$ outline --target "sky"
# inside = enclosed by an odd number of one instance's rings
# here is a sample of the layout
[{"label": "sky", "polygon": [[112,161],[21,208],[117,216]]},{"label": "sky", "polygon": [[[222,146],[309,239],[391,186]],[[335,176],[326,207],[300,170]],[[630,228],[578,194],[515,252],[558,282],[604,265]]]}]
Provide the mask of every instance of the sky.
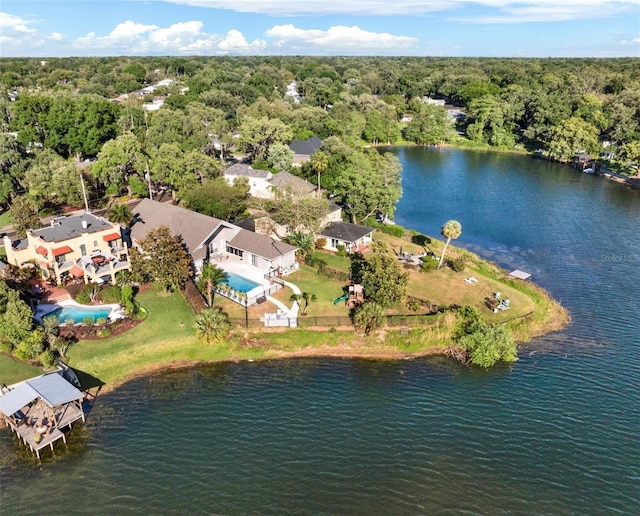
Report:
[{"label": "sky", "polygon": [[640,57],[640,0],[209,0],[1,0],[0,5],[0,57],[136,56],[243,55],[357,55],[505,57]]}]

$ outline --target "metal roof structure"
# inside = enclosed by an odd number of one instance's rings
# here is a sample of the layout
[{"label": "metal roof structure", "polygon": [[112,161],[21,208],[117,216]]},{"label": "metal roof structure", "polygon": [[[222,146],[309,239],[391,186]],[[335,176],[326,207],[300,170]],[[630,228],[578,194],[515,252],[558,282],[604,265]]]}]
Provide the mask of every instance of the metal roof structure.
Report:
[{"label": "metal roof structure", "polygon": [[532,274],[516,269],[509,274],[509,277],[518,278],[516,279],[526,280],[530,278]]},{"label": "metal roof structure", "polygon": [[82,400],[84,396],[82,392],[66,380],[57,372],[27,380],[17,385],[12,389],[0,397],[0,411],[7,416],[11,416],[30,403],[39,398],[51,408],[78,400]]}]

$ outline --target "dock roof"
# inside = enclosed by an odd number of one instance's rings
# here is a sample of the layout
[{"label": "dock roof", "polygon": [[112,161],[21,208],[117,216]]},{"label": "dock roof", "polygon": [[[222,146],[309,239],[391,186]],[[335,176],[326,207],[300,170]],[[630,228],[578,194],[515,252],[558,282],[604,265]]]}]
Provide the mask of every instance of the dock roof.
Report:
[{"label": "dock roof", "polygon": [[7,416],[11,416],[24,407],[33,401],[39,398],[49,406],[54,407],[75,401],[83,399],[83,393],[56,372],[27,380],[17,385],[7,393],[0,397],[0,411]]}]

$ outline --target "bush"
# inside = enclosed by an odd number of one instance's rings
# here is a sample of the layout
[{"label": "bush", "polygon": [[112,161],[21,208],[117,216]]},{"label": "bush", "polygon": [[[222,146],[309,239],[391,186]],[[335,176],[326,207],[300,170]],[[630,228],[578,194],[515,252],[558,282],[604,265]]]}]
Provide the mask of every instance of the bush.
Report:
[{"label": "bush", "polygon": [[47,349],[39,355],[39,357],[41,364],[45,367],[50,367],[54,365],[55,361],[55,357],[53,351],[49,349]]},{"label": "bush", "polygon": [[92,316],[88,316],[84,318],[83,317],[82,324],[85,326],[90,327],[94,325],[95,323],[95,321],[93,317]]},{"label": "bush", "polygon": [[10,353],[13,348],[12,343],[6,340],[0,340],[0,352],[5,353]]},{"label": "bush", "polygon": [[107,337],[111,334],[111,330],[108,328],[102,328],[96,332],[96,335],[99,337]]},{"label": "bush", "polygon": [[104,317],[99,317],[101,318],[97,318],[96,323],[96,324],[100,325],[104,325],[108,323],[108,319]]},{"label": "bush", "polygon": [[121,288],[117,286],[110,285],[103,288],[100,292],[99,297],[102,302],[108,304],[112,304],[119,303],[122,297]]},{"label": "bush", "polygon": [[421,304],[417,299],[413,298],[407,302],[407,306],[412,312],[416,312],[420,309],[421,305]]},{"label": "bush", "polygon": [[466,258],[462,256],[460,256],[456,258],[448,261],[448,264],[450,268],[456,272],[463,272],[466,266]]},{"label": "bush", "polygon": [[327,239],[325,238],[318,238],[315,242],[315,248],[318,249],[324,249],[327,244]]},{"label": "bush", "polygon": [[416,244],[420,246],[424,247],[432,242],[430,238],[422,234],[417,233],[419,234],[412,234],[411,239],[412,243]]},{"label": "bush", "polygon": [[420,270],[424,272],[429,272],[437,269],[438,265],[438,261],[434,259],[430,256],[425,256],[427,257],[424,257],[420,265]]},{"label": "bush", "polygon": [[347,256],[347,253],[344,245],[340,244],[338,244],[336,248],[337,250],[336,255],[339,256],[343,256],[341,257]]},{"label": "bush", "polygon": [[78,303],[83,304],[88,304],[91,302],[91,298],[89,293],[87,289],[84,288],[78,292],[75,299]]}]

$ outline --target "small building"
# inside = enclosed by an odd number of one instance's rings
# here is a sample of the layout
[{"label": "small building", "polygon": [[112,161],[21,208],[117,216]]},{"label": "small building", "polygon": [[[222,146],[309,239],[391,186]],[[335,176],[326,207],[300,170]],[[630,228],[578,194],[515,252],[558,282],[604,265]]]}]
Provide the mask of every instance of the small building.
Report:
[{"label": "small building", "polygon": [[315,136],[306,140],[293,140],[288,147],[294,152],[294,158],[293,162],[294,166],[300,167],[304,163],[309,162],[312,155],[321,148],[323,141],[319,138]]},{"label": "small building", "polygon": [[246,164],[235,164],[224,170],[224,176],[228,184],[233,185],[238,177],[244,177],[248,180],[250,189],[249,192],[253,197],[265,199],[271,199],[275,198],[274,189],[284,190],[288,188],[292,192],[295,197],[311,197],[317,189],[317,187],[304,179],[287,172],[281,172],[274,174],[267,170],[261,170],[255,169]]},{"label": "small building", "polygon": [[324,248],[333,251],[338,251],[338,246],[343,246],[348,253],[363,252],[371,244],[374,228],[346,222],[330,222],[325,228],[320,231],[319,237],[328,240]]},{"label": "small building", "polygon": [[233,185],[238,177],[243,177],[248,179],[250,189],[249,192],[252,196],[260,198],[271,198],[273,194],[271,190],[272,186],[269,181],[273,175],[269,170],[261,170],[255,169],[247,164],[237,163],[224,170],[223,174],[225,179],[229,185]]},{"label": "small building", "polygon": [[130,269],[128,247],[123,241],[119,225],[89,213],[52,219],[49,226],[27,231],[26,238],[12,241],[5,235],[4,240],[8,263],[19,267],[34,263],[40,270],[43,277],[61,284],[72,278],[81,278],[87,283],[91,282],[100,283],[108,280],[115,284],[115,276],[117,272]]},{"label": "small building", "polygon": [[0,398],[0,410],[7,426],[40,458],[40,450],[47,446],[53,450],[53,443],[61,438],[66,444],[66,437],[63,430],[70,427],[76,421],[80,419],[84,422],[85,416],[82,404],[85,394],[63,377],[63,371],[59,370],[7,387],[3,386]]}]

